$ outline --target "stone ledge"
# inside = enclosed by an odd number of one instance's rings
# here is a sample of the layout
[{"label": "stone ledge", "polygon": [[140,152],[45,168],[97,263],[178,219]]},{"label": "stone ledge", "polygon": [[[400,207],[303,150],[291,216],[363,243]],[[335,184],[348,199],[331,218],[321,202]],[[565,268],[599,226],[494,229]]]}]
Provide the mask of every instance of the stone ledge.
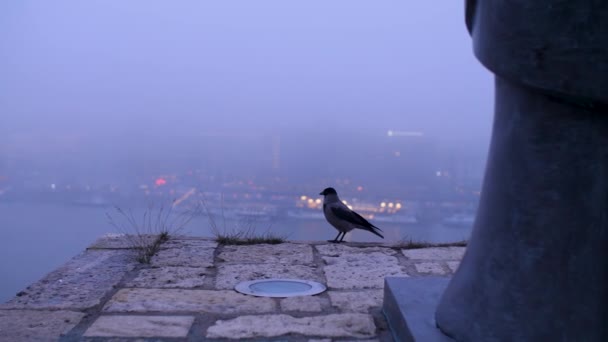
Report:
[{"label": "stone ledge", "polygon": [[383,312],[386,317],[395,340],[403,342],[423,341],[428,342],[453,342],[453,340],[442,333],[435,325],[434,314],[440,298],[450,279],[446,277],[402,278],[394,278],[390,277],[385,279],[383,307]]}]

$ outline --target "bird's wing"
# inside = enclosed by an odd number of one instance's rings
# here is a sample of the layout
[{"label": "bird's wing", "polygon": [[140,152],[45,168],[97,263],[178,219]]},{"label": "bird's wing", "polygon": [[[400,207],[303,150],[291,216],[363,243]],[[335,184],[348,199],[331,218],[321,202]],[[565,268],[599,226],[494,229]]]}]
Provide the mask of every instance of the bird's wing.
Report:
[{"label": "bird's wing", "polygon": [[337,217],[350,223],[359,226],[369,228],[373,228],[380,229],[373,225],[364,218],[357,213],[351,210],[344,206],[332,206],[331,209],[332,213]]}]

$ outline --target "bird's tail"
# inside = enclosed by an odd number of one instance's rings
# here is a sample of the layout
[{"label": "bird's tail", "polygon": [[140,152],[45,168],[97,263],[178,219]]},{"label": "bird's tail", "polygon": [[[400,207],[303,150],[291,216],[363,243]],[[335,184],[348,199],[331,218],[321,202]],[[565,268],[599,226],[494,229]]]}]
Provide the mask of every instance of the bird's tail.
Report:
[{"label": "bird's tail", "polygon": [[384,239],[384,236],[378,232],[383,230],[377,227],[372,225],[371,227],[365,229],[376,235]]}]

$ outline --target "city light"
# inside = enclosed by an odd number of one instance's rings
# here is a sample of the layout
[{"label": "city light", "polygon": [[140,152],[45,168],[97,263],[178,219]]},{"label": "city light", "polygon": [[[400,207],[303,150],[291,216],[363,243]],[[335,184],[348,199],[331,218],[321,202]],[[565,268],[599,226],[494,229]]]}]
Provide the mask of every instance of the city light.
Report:
[{"label": "city light", "polygon": [[155,180],[155,185],[157,186],[161,186],[166,184],[167,182],[166,180],[162,178],[159,178]]},{"label": "city light", "polygon": [[316,199],[315,202],[316,204],[320,204],[322,202],[321,199]]},{"label": "city light", "polygon": [[303,195],[300,197],[300,200],[305,201],[307,198],[307,196]]},{"label": "city light", "polygon": [[402,204],[401,203],[397,203],[396,206],[397,209],[401,209],[402,208]]},{"label": "city light", "polygon": [[386,203],[385,202],[381,202],[380,205],[383,209],[384,208],[386,207]]},{"label": "city light", "polygon": [[394,207],[394,203],[390,202],[388,205],[389,208],[393,208]]}]

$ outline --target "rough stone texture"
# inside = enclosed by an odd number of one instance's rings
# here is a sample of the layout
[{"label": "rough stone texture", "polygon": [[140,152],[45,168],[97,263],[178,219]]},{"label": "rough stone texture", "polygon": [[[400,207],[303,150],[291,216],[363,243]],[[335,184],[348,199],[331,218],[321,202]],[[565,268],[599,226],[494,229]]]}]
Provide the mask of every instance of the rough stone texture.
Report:
[{"label": "rough stone texture", "polygon": [[403,255],[409,259],[416,260],[431,260],[435,261],[444,260],[461,260],[463,256],[465,251],[465,247],[435,247],[437,248],[432,248],[412,249],[402,250]]},{"label": "rough stone texture", "polygon": [[180,248],[186,247],[204,249],[213,249],[217,247],[217,242],[206,239],[187,237],[179,237],[177,238],[172,238],[166,242],[161,245],[161,249]]},{"label": "rough stone texture", "polygon": [[383,298],[383,290],[364,290],[360,291],[350,291],[346,292],[330,291],[329,294],[332,306],[333,306],[344,312],[358,312],[367,313],[371,307],[381,307]]},{"label": "rough stone texture", "polygon": [[278,264],[259,264],[255,265],[247,264],[239,265],[223,265],[218,267],[215,287],[218,289],[233,289],[239,282],[251,280],[275,278],[300,279],[317,281],[323,283],[322,277],[316,273],[317,266],[313,265],[300,265]]},{"label": "rough stone texture", "polygon": [[207,330],[207,338],[228,338],[235,339],[269,337],[274,337],[289,334],[295,334],[330,337],[348,337],[359,338],[374,337],[376,329],[372,317],[365,314],[349,313],[351,314],[334,314],[323,316],[307,317],[295,318],[291,316],[282,314],[278,315],[241,316],[231,320],[219,320]]},{"label": "rough stone texture", "polygon": [[403,268],[399,266],[397,258],[393,256],[388,252],[354,253],[344,252],[337,256],[324,256],[323,258],[327,264],[324,268],[324,272],[327,279],[327,283],[330,288],[339,289],[353,289],[382,288],[384,276],[408,276]]},{"label": "rough stone texture", "polygon": [[448,261],[447,264],[450,269],[452,272],[456,272],[460,264],[460,261]]},{"label": "rough stone texture", "polygon": [[151,265],[157,267],[169,266],[186,267],[209,267],[213,265],[214,252],[215,248],[211,246],[216,243],[203,240],[171,240],[162,245],[161,249],[151,260]]},{"label": "rough stone texture", "polygon": [[44,341],[57,340],[62,334],[66,333],[79,323],[85,314],[80,312],[66,311],[9,310],[0,310],[0,341]]},{"label": "rough stone texture", "polygon": [[298,264],[308,264],[313,262],[312,247],[307,245],[286,243],[280,244],[265,244],[241,246],[226,246],[218,256],[218,261],[222,261],[227,263],[244,264],[258,264],[262,263],[285,264],[293,265]]},{"label": "rough stone texture", "polygon": [[175,267],[162,267],[160,268],[150,268],[140,270],[136,278],[126,284],[126,287],[137,287],[160,288],[190,288],[202,286],[207,272],[207,268]]},{"label": "rough stone texture", "polygon": [[151,244],[157,239],[157,235],[144,235],[140,236],[121,234],[108,234],[101,237],[88,247],[88,249],[128,249],[140,246],[144,243]]},{"label": "rough stone texture", "polygon": [[317,296],[296,296],[298,297],[293,297],[282,299],[280,303],[281,309],[283,311],[291,311],[314,312],[321,312],[325,308],[329,306],[328,300],[325,298]]},{"label": "rough stone texture", "polygon": [[121,289],[108,301],[103,310],[107,312],[160,312],[164,311],[181,312],[203,312],[223,314],[246,313],[262,313],[274,311],[276,307],[275,302],[270,298],[247,296],[231,291],[190,290],[176,289]]},{"label": "rough stone texture", "polygon": [[85,309],[100,304],[100,299],[119,282],[126,272],[132,269],[136,262],[134,252],[129,250],[87,250],[72,259],[58,269],[50,273],[41,280],[28,287],[18,296],[4,304],[0,304],[0,309],[13,308],[22,309]]},{"label": "rough stone texture", "polygon": [[118,315],[114,316],[101,316],[88,328],[84,335],[88,337],[182,337],[186,337],[194,321],[194,316],[127,316]]},{"label": "rough stone texture", "polygon": [[344,244],[338,244],[332,243],[330,244],[316,245],[315,247],[320,254],[324,256],[337,256],[341,255],[345,253],[365,253],[378,252],[383,253],[389,255],[395,255],[396,251],[386,247],[375,246],[365,247],[354,247],[348,246]]},{"label": "rough stone texture", "polygon": [[431,274],[442,275],[446,273],[441,264],[436,262],[423,262],[419,263],[416,263],[415,265],[416,271],[420,273]]}]

